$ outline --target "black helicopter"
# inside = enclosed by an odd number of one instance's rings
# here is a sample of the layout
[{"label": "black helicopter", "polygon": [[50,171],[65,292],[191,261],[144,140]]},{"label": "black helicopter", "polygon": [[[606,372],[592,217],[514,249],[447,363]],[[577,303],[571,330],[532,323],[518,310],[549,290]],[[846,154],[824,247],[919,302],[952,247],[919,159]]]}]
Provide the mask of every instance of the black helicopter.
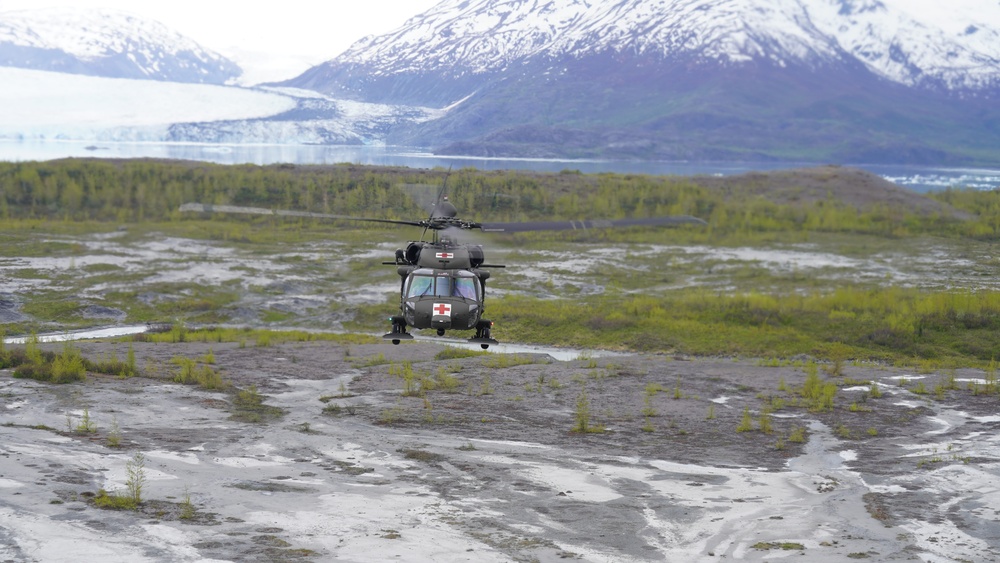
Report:
[{"label": "black helicopter", "polygon": [[[493,323],[484,317],[486,289],[486,281],[491,275],[489,268],[504,268],[498,264],[487,264],[482,245],[456,242],[452,236],[456,231],[475,230],[504,233],[551,230],[582,230],[602,228],[640,226],[675,226],[683,224],[706,224],[703,220],[689,216],[678,216],[609,220],[519,222],[509,223],[484,223],[459,219],[457,209],[444,194],[443,185],[428,219],[417,221],[365,218],[317,213],[224,205],[188,203],[181,206],[180,211],[211,213],[234,213],[389,223],[423,227],[424,233],[419,241],[410,241],[405,248],[397,250],[393,261],[385,261],[383,265],[396,265],[401,281],[399,314],[390,317],[391,331],[382,337],[395,343],[414,338],[406,329],[434,329],[440,337],[448,330],[475,330],[475,335],[468,342],[480,344],[483,349],[499,342],[491,337]],[[431,241],[423,240],[427,230],[433,231]]]}]

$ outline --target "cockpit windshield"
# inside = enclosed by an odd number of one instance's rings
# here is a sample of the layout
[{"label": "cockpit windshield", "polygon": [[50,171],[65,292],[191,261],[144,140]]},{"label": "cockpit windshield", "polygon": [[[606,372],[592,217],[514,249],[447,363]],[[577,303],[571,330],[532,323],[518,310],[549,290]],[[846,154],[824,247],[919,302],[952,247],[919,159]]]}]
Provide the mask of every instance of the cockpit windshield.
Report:
[{"label": "cockpit windshield", "polygon": [[470,299],[477,299],[475,280],[471,277],[457,277],[452,280],[454,281],[452,295]]},{"label": "cockpit windshield", "polygon": [[474,300],[478,299],[478,287],[475,275],[470,272],[462,271],[435,274],[428,270],[411,273],[407,288],[406,297],[411,298],[425,296],[448,297],[457,297]]},{"label": "cockpit windshield", "polygon": [[407,295],[409,297],[417,297],[425,295],[433,295],[434,289],[434,277],[427,275],[413,275],[410,279]]}]

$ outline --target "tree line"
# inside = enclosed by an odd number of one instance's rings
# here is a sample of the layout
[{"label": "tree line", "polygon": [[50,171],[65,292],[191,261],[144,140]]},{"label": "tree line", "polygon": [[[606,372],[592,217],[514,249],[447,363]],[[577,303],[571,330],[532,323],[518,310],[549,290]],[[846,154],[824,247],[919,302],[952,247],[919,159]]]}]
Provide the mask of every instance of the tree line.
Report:
[{"label": "tree line", "polygon": [[749,189],[742,196],[738,189],[722,191],[701,185],[696,177],[601,173],[505,171],[481,171],[470,167],[454,171],[351,165],[222,165],[189,161],[68,159],[55,161],[0,163],[0,218],[117,222],[170,221],[185,218],[176,210],[185,202],[243,205],[407,220],[427,212],[411,197],[414,191],[433,193],[447,181],[447,193],[464,219],[511,221],[545,218],[556,219],[609,218],[687,214],[707,220],[714,235],[789,232],[853,232],[892,236],[926,233],[994,240],[1000,237],[1000,195],[995,191],[947,190],[930,196],[966,214],[962,217],[902,210],[887,203],[858,208],[837,200],[835,194],[821,201],[779,203]]}]

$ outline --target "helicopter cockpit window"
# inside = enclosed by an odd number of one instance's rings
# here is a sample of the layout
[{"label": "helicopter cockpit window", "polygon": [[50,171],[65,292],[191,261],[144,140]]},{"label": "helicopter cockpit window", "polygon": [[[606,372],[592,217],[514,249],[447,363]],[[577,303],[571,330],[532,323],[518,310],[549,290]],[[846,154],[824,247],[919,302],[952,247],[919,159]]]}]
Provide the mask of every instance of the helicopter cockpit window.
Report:
[{"label": "helicopter cockpit window", "polygon": [[478,289],[476,277],[472,274],[467,272],[460,272],[454,275],[443,274],[433,275],[429,273],[415,273],[410,276],[407,287],[406,296],[410,298],[425,296],[444,297],[457,297],[474,300],[478,299]]},{"label": "helicopter cockpit window", "polygon": [[407,294],[408,297],[417,297],[427,295],[432,295],[434,292],[434,277],[425,275],[413,275],[410,280],[409,287]]},{"label": "helicopter cockpit window", "polygon": [[477,297],[475,279],[471,277],[458,277],[453,279],[454,285],[452,295],[468,299],[476,299]]},{"label": "helicopter cockpit window", "polygon": [[436,282],[436,289],[435,287],[434,295],[438,297],[446,297],[451,295],[451,278],[448,276],[438,276]]}]

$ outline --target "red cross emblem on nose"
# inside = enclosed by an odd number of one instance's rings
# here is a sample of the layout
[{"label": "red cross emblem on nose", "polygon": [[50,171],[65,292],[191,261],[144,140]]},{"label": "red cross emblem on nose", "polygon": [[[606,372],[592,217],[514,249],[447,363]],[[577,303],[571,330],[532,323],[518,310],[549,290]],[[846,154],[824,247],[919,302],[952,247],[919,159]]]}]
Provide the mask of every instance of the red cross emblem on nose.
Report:
[{"label": "red cross emblem on nose", "polygon": [[445,252],[440,252],[442,253],[437,253],[436,256],[439,259],[451,259],[455,258],[453,253]]},{"label": "red cross emblem on nose", "polygon": [[445,315],[450,316],[451,310],[451,305],[443,303],[435,303],[433,307],[434,313],[438,315]]}]

